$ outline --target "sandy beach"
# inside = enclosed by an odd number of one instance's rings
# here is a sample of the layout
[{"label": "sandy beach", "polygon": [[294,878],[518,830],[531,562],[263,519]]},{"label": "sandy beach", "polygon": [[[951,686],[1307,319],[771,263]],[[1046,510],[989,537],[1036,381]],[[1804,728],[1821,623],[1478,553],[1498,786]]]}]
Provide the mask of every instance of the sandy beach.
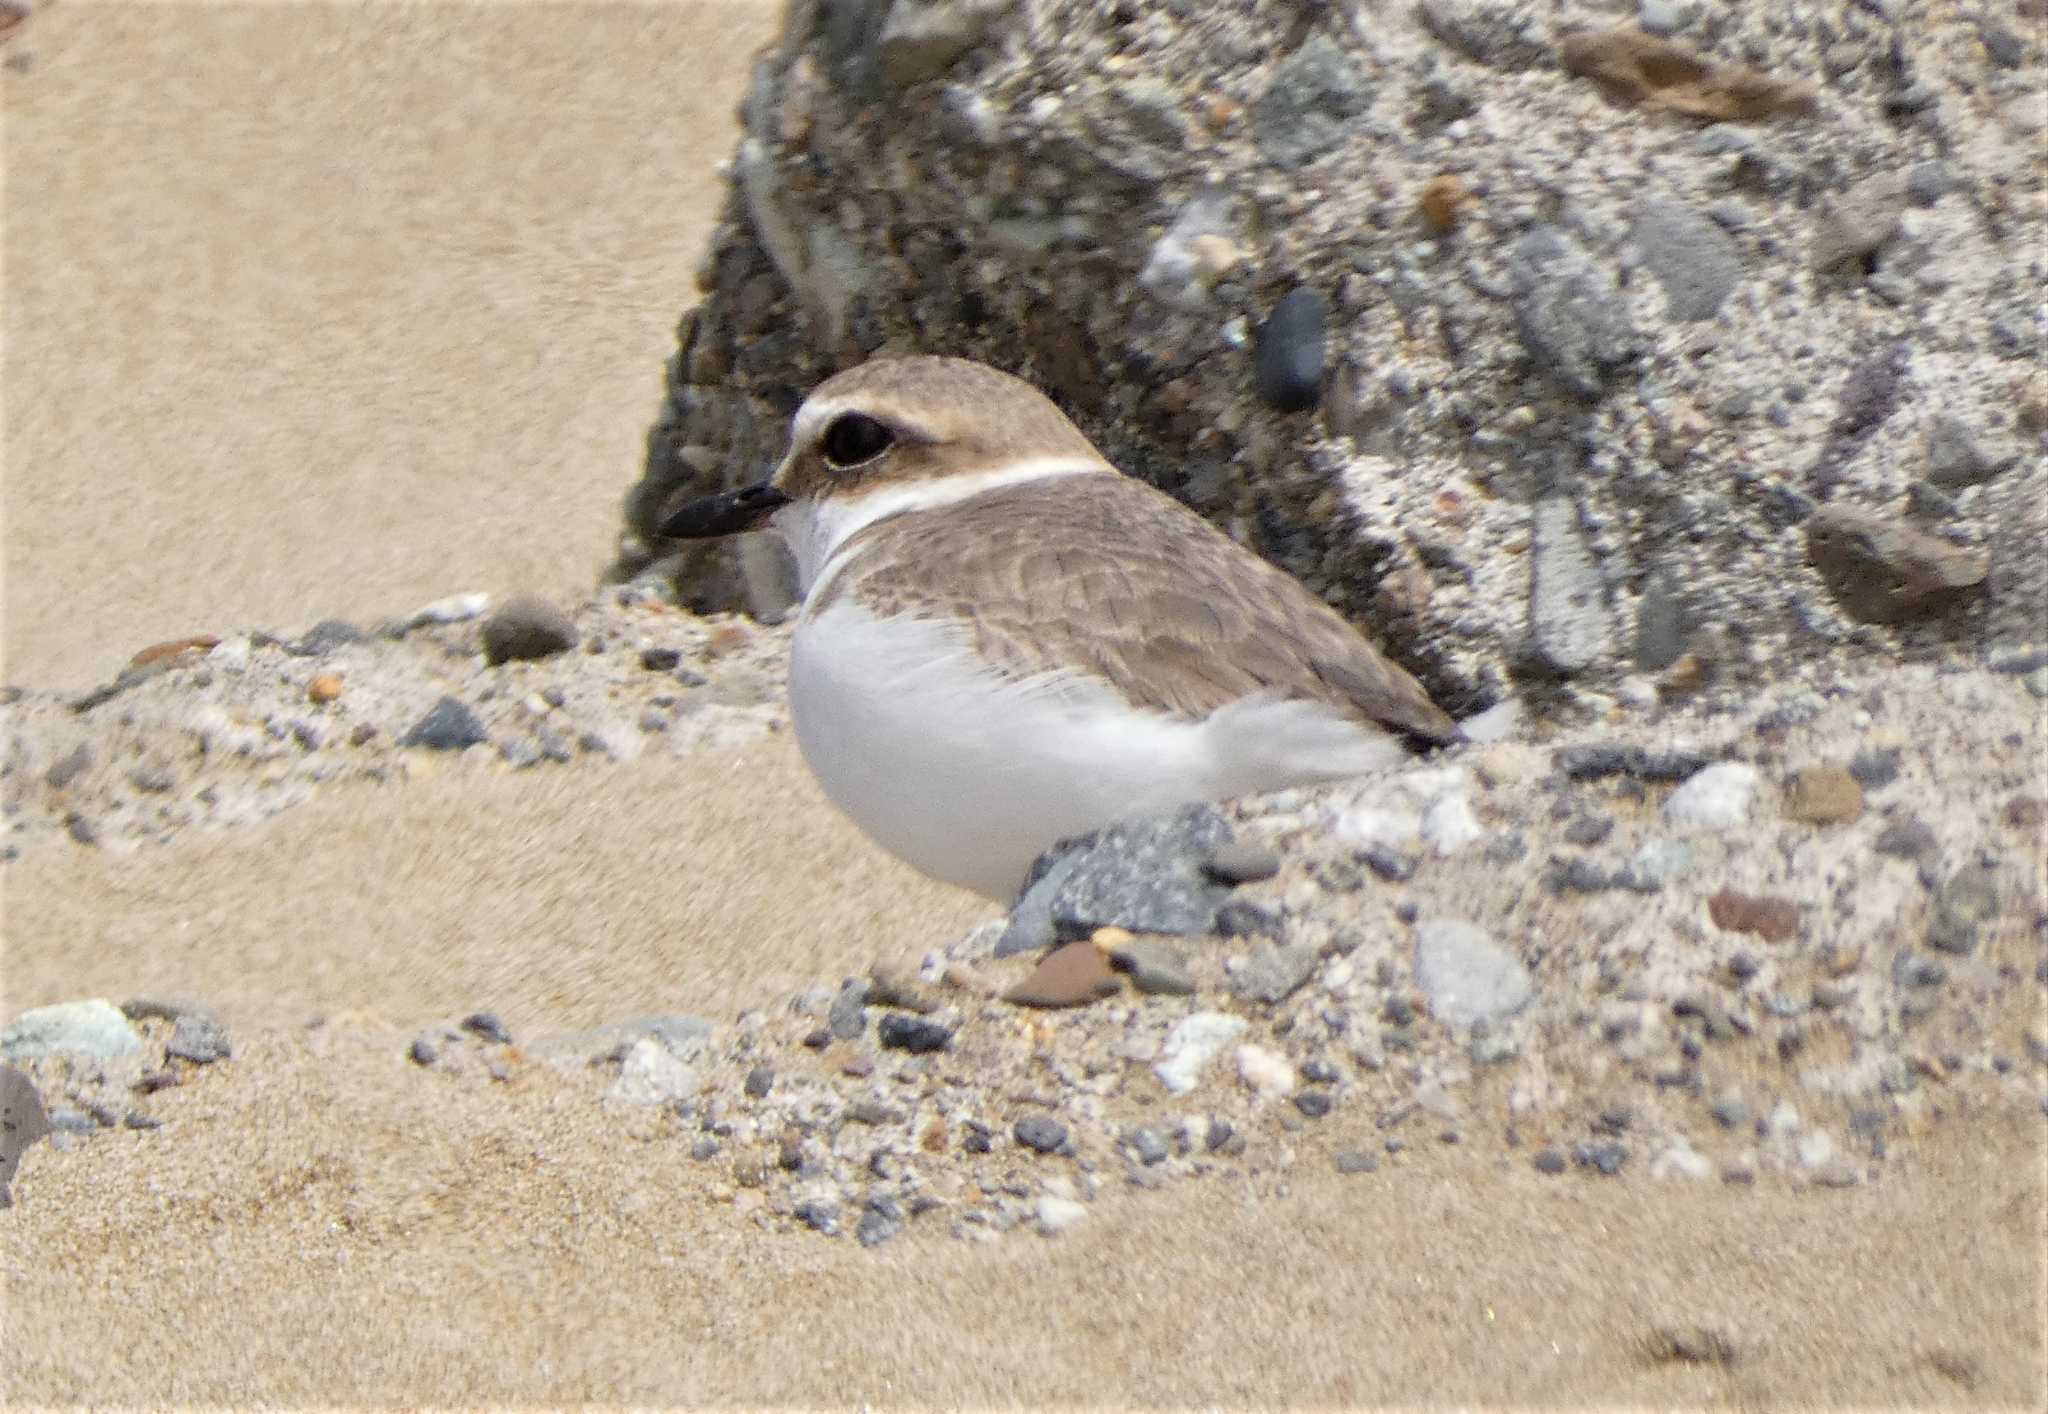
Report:
[{"label": "sandy beach", "polygon": [[[2044,1391],[2044,1127],[2039,1112],[1966,1113],[1870,1185],[1840,1192],[1765,1182],[1559,1181],[1475,1147],[1427,1143],[1369,1176],[1334,1170],[1335,1137],[1309,1129],[1287,1176],[1107,1189],[1077,1229],[975,1242],[916,1225],[884,1248],[766,1228],[658,1113],[598,1104],[577,1074],[532,1064],[494,1080],[415,1065],[408,1038],[484,1006],[519,1037],[660,1012],[728,1019],[891,956],[911,961],[997,911],[880,856],[818,793],[786,731],[727,748],[511,774],[457,758],[387,782],[341,781],[277,818],[130,852],[44,844],[5,864],[0,1016],[91,996],[199,998],[236,1038],[234,1057],[151,1099],[159,1125],[28,1152],[0,1221],[6,1331],[0,1393],[10,1405],[1277,1405],[2038,1406]],[[157,640],[382,619],[458,591],[587,597],[608,558],[736,135],[732,109],[780,8],[769,0],[619,5],[139,5],[54,0],[4,41],[4,681],[38,689],[83,691]]]}]

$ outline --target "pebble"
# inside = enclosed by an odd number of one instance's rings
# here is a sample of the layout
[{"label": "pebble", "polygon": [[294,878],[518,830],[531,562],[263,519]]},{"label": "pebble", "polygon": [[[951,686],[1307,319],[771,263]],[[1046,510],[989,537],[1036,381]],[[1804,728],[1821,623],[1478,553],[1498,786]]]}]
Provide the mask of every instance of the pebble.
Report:
[{"label": "pebble", "polygon": [[885,1049],[902,1050],[916,1055],[945,1050],[950,1047],[954,1034],[951,1028],[923,1018],[892,1012],[882,1016],[877,1032],[879,1043]]},{"label": "pebble", "polygon": [[1913,860],[1932,859],[1939,851],[1938,842],[1931,828],[1917,817],[1909,817],[1887,826],[1878,836],[1873,844],[1874,851],[1882,855]]},{"label": "pebble", "polygon": [[10,1207],[12,1200],[10,1189],[21,1155],[34,1143],[50,1134],[52,1127],[37,1087],[27,1075],[11,1066],[0,1067],[0,1208]]},{"label": "pebble", "polygon": [[1171,945],[1157,940],[1135,939],[1115,946],[1111,954],[1114,964],[1126,973],[1137,990],[1145,994],[1181,996],[1193,995],[1197,989],[1194,980],[1188,973],[1181,953]]},{"label": "pebble", "polygon": [[834,997],[829,1009],[828,1023],[832,1036],[839,1040],[852,1040],[863,1034],[866,1025],[865,1008],[867,997],[867,983],[851,978],[840,989]]},{"label": "pebble", "polygon": [[1793,819],[1816,825],[1852,823],[1862,815],[1864,807],[1863,789],[1849,768],[1837,763],[1825,763],[1803,768],[1789,781],[1785,795],[1785,813]]},{"label": "pebble", "polygon": [[1259,396],[1271,406],[1285,413],[1311,410],[1321,401],[1324,369],[1327,311],[1326,301],[1316,290],[1302,285],[1283,297],[1258,329],[1254,341],[1254,383]]},{"label": "pebble", "polygon": [[1533,981],[1525,964],[1478,926],[1461,920],[1436,918],[1415,925],[1415,981],[1427,998],[1431,1013],[1443,1026],[1466,1030],[1482,1020],[1492,1022],[1522,1009],[1534,995]]},{"label": "pebble", "polygon": [[1785,898],[1752,895],[1724,888],[1707,899],[1708,913],[1716,926],[1726,931],[1745,933],[1760,937],[1770,942],[1786,942],[1797,936],[1800,925],[1800,912],[1796,904]]},{"label": "pebble", "polygon": [[1993,458],[1982,451],[1970,426],[1953,415],[1937,414],[1930,423],[1926,448],[1926,475],[1934,485],[1951,491],[1982,484],[1993,479],[2017,461],[2017,457]]},{"label": "pebble", "polygon": [[1482,838],[1485,832],[1473,812],[1467,796],[1460,792],[1452,792],[1438,797],[1424,812],[1420,827],[1420,837],[1439,857],[1449,857]]},{"label": "pebble", "polygon": [[1935,950],[1959,956],[1967,955],[1977,947],[1983,926],[1995,920],[2000,909],[1997,871],[1982,865],[1969,865],[1955,872],[1936,890],[1927,928],[1926,941]]},{"label": "pebble", "polygon": [[417,1037],[408,1046],[408,1058],[416,1065],[423,1067],[432,1067],[438,1059],[438,1050],[430,1041],[423,1037]]},{"label": "pebble", "polygon": [[113,1060],[142,1050],[142,1038],[121,1010],[102,998],[44,1006],[24,1012],[0,1031],[0,1059],[15,1063],[45,1059],[57,1055],[74,1055],[96,1060]]},{"label": "pebble", "polygon": [[1634,209],[1631,238],[1665,295],[1667,317],[1676,322],[1694,322],[1712,319],[1744,273],[1743,259],[1733,239],[1719,225],[1680,201],[1661,196],[1639,198]]},{"label": "pebble", "polygon": [[1262,1100],[1282,1099],[1293,1093],[1298,1082],[1294,1068],[1285,1057],[1270,1049],[1253,1043],[1238,1046],[1235,1056],[1239,1079]]},{"label": "pebble", "polygon": [[1326,34],[1316,33],[1275,66],[1266,89],[1251,107],[1252,137],[1264,155],[1284,168],[1301,167],[1343,145],[1351,121],[1363,114],[1371,100],[1364,73],[1342,48]]},{"label": "pebble", "polygon": [[827,1237],[837,1236],[840,1226],[840,1206],[836,1201],[821,1198],[806,1200],[797,1204],[792,1210],[793,1215],[813,1230]]},{"label": "pebble", "polygon": [[540,660],[575,648],[580,638],[572,620],[552,603],[534,596],[516,596],[501,605],[486,618],[479,633],[486,663],[493,666],[516,660]]},{"label": "pebble", "polygon": [[685,1098],[697,1091],[698,1079],[695,1071],[654,1038],[645,1035],[631,1043],[621,1062],[619,1076],[607,1092],[607,1098],[629,1104],[651,1106]]},{"label": "pebble", "polygon": [[1682,783],[1665,803],[1665,818],[1675,825],[1714,830],[1729,830],[1748,822],[1762,782],[1761,774],[1755,766],[1736,762],[1719,762],[1697,771]]},{"label": "pebble", "polygon": [[214,1018],[190,1011],[175,1020],[173,1035],[166,1047],[167,1056],[199,1065],[209,1065],[233,1056],[233,1047],[225,1030]]},{"label": "pebble", "polygon": [[1548,672],[1570,678],[1608,660],[1614,651],[1616,627],[1609,606],[1601,564],[1587,539],[1576,503],[1569,495],[1551,495],[1538,500],[1533,509],[1530,527],[1529,649]]},{"label": "pebble", "polygon": [[1569,1166],[1565,1154],[1554,1148],[1545,1148],[1538,1151],[1532,1158],[1532,1165],[1541,1173],[1554,1176],[1564,1173]]},{"label": "pebble", "polygon": [[1293,1097],[1295,1106],[1300,1113],[1309,1118],[1317,1119],[1327,1116],[1333,1107],[1333,1099],[1329,1091],[1318,1089],[1300,1091]]},{"label": "pebble", "polygon": [[1139,1127],[1126,1132],[1125,1141],[1142,1165],[1151,1166],[1161,1163],[1169,1157],[1169,1149],[1163,1138],[1154,1129]]},{"label": "pebble", "polygon": [[1204,863],[1204,872],[1220,883],[1239,884],[1262,881],[1273,877],[1280,871],[1281,861],[1277,851],[1253,842],[1232,840],[1215,850]]},{"label": "pebble", "polygon": [[490,595],[480,592],[471,592],[447,596],[431,602],[398,621],[393,627],[392,636],[401,636],[415,629],[430,625],[448,625],[475,619],[485,612],[490,602]]},{"label": "pebble", "polygon": [[1899,774],[1902,754],[1899,748],[1869,748],[1858,752],[1851,759],[1848,766],[1849,773],[1866,792],[1881,789],[1895,781]]},{"label": "pebble", "polygon": [[1078,1200],[1048,1195],[1040,1196],[1036,1205],[1036,1218],[1039,1231],[1046,1237],[1057,1236],[1069,1230],[1086,1218],[1088,1214],[1087,1207]]},{"label": "pebble", "polygon": [[1378,1155],[1359,1149],[1346,1149],[1338,1152],[1334,1158],[1334,1167],[1338,1173],[1347,1175],[1375,1173],[1379,1166]]},{"label": "pebble", "polygon": [[512,1034],[495,1012],[479,1011],[467,1015],[459,1024],[460,1029],[492,1044],[511,1045],[513,1040]]},{"label": "pebble", "polygon": [[752,1067],[748,1072],[743,1083],[743,1092],[747,1097],[757,1099],[765,1098],[770,1092],[773,1086],[775,1073],[771,1066],[763,1064]]},{"label": "pebble", "polygon": [[95,750],[90,743],[80,743],[54,763],[45,774],[45,783],[53,790],[64,790],[94,765],[96,760]]},{"label": "pebble", "polygon": [[443,695],[432,708],[401,737],[398,744],[402,747],[441,750],[459,750],[488,741],[489,735],[481,720],[470,706],[456,697]]},{"label": "pebble", "polygon": [[1013,1137],[1019,1144],[1040,1154],[1055,1154],[1067,1145],[1069,1136],[1067,1127],[1057,1119],[1041,1114],[1032,1114],[1017,1120],[1012,1129]]},{"label": "pebble", "polygon": [[[1054,936],[1061,940],[1087,938],[1099,927],[1116,926],[1132,932],[1189,936],[1209,933],[1216,911],[1228,896],[1227,888],[1206,876],[1203,865],[1233,836],[1229,824],[1216,809],[1205,804],[1166,816],[1119,823],[1062,847],[1065,853],[1048,868],[1042,859],[1043,877],[1026,888],[1012,916],[1014,924],[1040,889],[1050,889],[1049,913]],[[1011,941],[1007,933],[996,951],[1002,956]]]},{"label": "pebble", "polygon": [[1544,224],[1526,233],[1510,252],[1510,274],[1518,329],[1533,361],[1579,399],[1593,402],[1604,394],[1609,377],[1635,357],[1639,339],[1614,278],[1559,227]]},{"label": "pebble", "polygon": [[1270,1005],[1277,1004],[1303,986],[1312,974],[1318,961],[1318,950],[1312,945],[1299,944],[1288,947],[1268,947],[1259,949],[1247,957],[1231,977],[1231,989],[1240,999]]},{"label": "pebble", "polygon": [[1273,909],[1248,899],[1230,899],[1220,906],[1215,916],[1213,931],[1220,936],[1233,939],[1256,937],[1277,940],[1284,936],[1284,926],[1280,917]]},{"label": "pebble", "polygon": [[1983,589],[1990,566],[1982,551],[1963,548],[1907,524],[1834,503],[1818,509],[1806,522],[1807,555],[1842,611],[1866,624],[1895,625],[1938,614]]},{"label": "pebble", "polygon": [[1179,1020],[1169,1032],[1162,1048],[1161,1058],[1154,1066],[1155,1073],[1169,1093],[1184,1094],[1196,1088],[1205,1067],[1224,1047],[1233,1043],[1249,1027],[1246,1019],[1219,1012],[1196,1012]]},{"label": "pebble", "polygon": [[1060,946],[1047,955],[1024,980],[1005,994],[1007,1000],[1020,1005],[1052,1009],[1086,1005],[1121,991],[1121,985],[1107,958],[1092,941],[1077,941]]},{"label": "pebble", "polygon": [[872,1248],[891,1240],[901,1232],[905,1224],[905,1214],[901,1205],[893,1199],[879,1194],[868,1199],[856,1228],[856,1237],[861,1246]]}]

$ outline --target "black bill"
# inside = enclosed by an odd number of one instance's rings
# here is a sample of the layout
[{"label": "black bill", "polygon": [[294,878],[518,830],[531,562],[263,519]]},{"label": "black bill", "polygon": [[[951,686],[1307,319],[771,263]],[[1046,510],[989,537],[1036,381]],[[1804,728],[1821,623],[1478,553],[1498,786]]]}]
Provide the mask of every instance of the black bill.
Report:
[{"label": "black bill", "polygon": [[695,539],[719,537],[757,529],[776,511],[788,503],[790,498],[771,484],[761,484],[700,498],[684,505],[670,515],[661,527],[661,533],[668,538]]}]

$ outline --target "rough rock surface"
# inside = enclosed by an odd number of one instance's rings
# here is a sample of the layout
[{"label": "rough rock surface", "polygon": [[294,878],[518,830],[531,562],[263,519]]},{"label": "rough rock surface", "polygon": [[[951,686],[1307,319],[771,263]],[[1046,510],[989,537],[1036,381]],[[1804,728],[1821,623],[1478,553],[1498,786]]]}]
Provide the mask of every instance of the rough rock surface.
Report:
[{"label": "rough rock surface", "polygon": [[[780,456],[787,414],[809,385],[878,349],[948,352],[994,361],[1044,386],[1118,462],[1192,504],[1373,628],[1461,716],[1505,694],[1516,675],[1601,682],[1631,669],[1744,679],[1835,652],[2010,652],[2048,638],[2048,391],[2039,290],[2048,274],[2037,28],[2002,60],[1968,17],[1919,2],[1832,7],[1654,6],[1648,41],[1604,10],[1464,0],[1381,6],[855,2],[793,5],[784,36],[758,63],[725,217],[699,278],[703,302],[685,314],[643,480],[629,495],[619,571],[632,574],[669,550],[650,529],[675,497],[756,478]],[[1807,554],[1802,526],[1826,507],[1893,520],[1990,562],[1983,591],[1874,625],[1840,604]],[[1286,294],[1313,289],[1329,306],[1320,406],[1294,413],[1258,397],[1257,332]],[[786,569],[765,541],[732,553],[696,546],[660,563],[690,605],[778,614],[790,596]],[[1561,629],[1532,604],[1531,531],[1543,507],[1574,529],[1573,560],[1599,569],[1597,616]],[[1446,231],[1417,204],[1447,177],[1464,194]]]}]

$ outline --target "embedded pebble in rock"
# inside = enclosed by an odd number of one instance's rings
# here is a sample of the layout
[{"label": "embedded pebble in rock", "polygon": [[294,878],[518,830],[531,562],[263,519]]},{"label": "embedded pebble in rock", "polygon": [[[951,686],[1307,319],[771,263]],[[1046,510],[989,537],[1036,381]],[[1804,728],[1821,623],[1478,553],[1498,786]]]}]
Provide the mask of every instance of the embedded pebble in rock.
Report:
[{"label": "embedded pebble in rock", "polygon": [[1235,1057],[1239,1078],[1261,1100],[1283,1099],[1295,1092],[1298,1077],[1293,1066],[1284,1056],[1264,1046],[1248,1043],[1237,1047]]},{"label": "embedded pebble in rock", "polygon": [[1828,505],[1815,512],[1806,525],[1807,556],[1844,612],[1865,623],[1895,625],[1934,615],[1982,592],[1990,566],[1983,552],[1962,548],[1913,527],[1844,506]]},{"label": "embedded pebble in rock", "polygon": [[422,718],[398,740],[401,747],[441,750],[459,750],[489,741],[489,733],[476,713],[468,704],[452,696],[442,696]]},{"label": "embedded pebble in rock", "polygon": [[1419,830],[1420,838],[1440,857],[1448,857],[1482,838],[1485,832],[1472,810],[1468,799],[1461,792],[1440,796],[1424,811]]},{"label": "embedded pebble in rock", "polygon": [[1206,1066],[1223,1049],[1245,1032],[1249,1023],[1243,1018],[1216,1012],[1195,1012],[1179,1020],[1167,1034],[1159,1061],[1154,1066],[1155,1074],[1170,1093],[1185,1094],[1196,1087]]},{"label": "embedded pebble in rock", "polygon": [[837,992],[829,1006],[828,1023],[832,1037],[841,1040],[853,1040],[864,1032],[866,1024],[865,1009],[868,993],[868,984],[857,979],[849,979]]},{"label": "embedded pebble in rock", "polygon": [[775,1074],[772,1067],[765,1065],[757,1065],[748,1072],[742,1087],[744,1093],[747,1097],[755,1099],[765,1098],[773,1088]]},{"label": "embedded pebble in rock", "polygon": [[1087,1218],[1088,1210],[1084,1204],[1074,1199],[1045,1195],[1038,1200],[1035,1210],[1039,1232],[1048,1237],[1058,1236]]},{"label": "embedded pebble in rock", "polygon": [[1278,302],[1256,333],[1254,349],[1254,380],[1259,396],[1275,409],[1285,412],[1301,412],[1315,407],[1321,401],[1324,364],[1326,305],[1322,295],[1305,285],[1292,290]]},{"label": "embedded pebble in rock", "polygon": [[1182,996],[1195,994],[1196,984],[1187,971],[1185,960],[1180,951],[1169,944],[1158,940],[1135,939],[1115,945],[1111,955],[1115,965],[1126,974],[1139,992],[1148,994]]},{"label": "embedded pebble in rock", "polygon": [[1722,889],[1707,899],[1708,913],[1715,926],[1725,931],[1750,934],[1775,943],[1787,942],[1797,936],[1800,924],[1800,912],[1796,904],[1784,898],[1753,895],[1730,889]]},{"label": "embedded pebble in rock", "polygon": [[656,1105],[683,1098],[695,1092],[698,1084],[696,1071],[652,1037],[642,1037],[632,1043],[621,1062],[619,1076],[607,1092],[608,1099],[636,1105]]},{"label": "embedded pebble in rock", "polygon": [[1570,496],[1554,495],[1538,500],[1532,511],[1530,544],[1529,649],[1549,673],[1569,678],[1607,660],[1614,650],[1616,630],[1599,561],[1585,535],[1576,505]]},{"label": "embedded pebble in rock", "polygon": [[1262,881],[1271,878],[1279,872],[1281,861],[1279,855],[1268,847],[1245,841],[1232,841],[1215,850],[1204,863],[1204,870],[1212,879],[1225,884],[1239,884]]},{"label": "embedded pebble in rock", "polygon": [[1333,1100],[1328,1090],[1307,1090],[1295,1094],[1293,1098],[1297,1110],[1306,1117],[1313,1119],[1323,1118],[1329,1114],[1333,1106]]},{"label": "embedded pebble in rock", "polygon": [[1729,830],[1748,822],[1763,780],[1757,767],[1737,762],[1720,762],[1693,773],[1675,790],[1665,804],[1665,818],[1673,824],[1711,830]]},{"label": "embedded pebble in rock", "polygon": [[37,1141],[52,1131],[40,1093],[32,1080],[24,1073],[10,1066],[0,1066],[0,1209],[12,1205],[11,1186],[22,1154]]},{"label": "embedded pebble in rock", "polygon": [[1154,1130],[1147,1128],[1134,1128],[1126,1134],[1125,1139],[1132,1152],[1141,1164],[1149,1167],[1165,1161],[1170,1152],[1166,1143]]},{"label": "embedded pebble in rock", "polygon": [[486,662],[495,666],[509,661],[543,659],[576,647],[578,635],[573,621],[552,603],[534,596],[519,596],[503,603],[485,619],[479,634]]},{"label": "embedded pebble in rock", "polygon": [[1305,943],[1291,946],[1260,948],[1244,959],[1230,977],[1231,990],[1241,999],[1270,1005],[1279,1003],[1303,986],[1314,971],[1318,958],[1318,949]]},{"label": "embedded pebble in rock", "polygon": [[1437,919],[1417,923],[1415,930],[1416,982],[1427,998],[1431,1014],[1444,1026],[1463,1031],[1483,1020],[1491,1022],[1527,1006],[1534,993],[1532,977],[1522,960],[1493,940],[1485,930],[1463,920]]},{"label": "embedded pebble in rock", "polygon": [[1209,879],[1202,866],[1232,835],[1230,824],[1212,806],[1197,806],[1172,815],[1115,824],[1062,848],[1066,851],[1021,898],[1016,912],[1022,912],[1035,892],[1051,884],[1049,910],[1054,936],[1062,941],[1088,937],[1099,927],[1116,926],[1137,933],[1192,935],[1208,933],[1217,909],[1228,896],[1228,888]]},{"label": "embedded pebble in rock", "polygon": [[1833,763],[1825,763],[1803,768],[1790,780],[1785,793],[1785,813],[1793,819],[1812,824],[1845,824],[1859,819],[1865,807],[1862,788],[1849,768]]},{"label": "embedded pebble in rock", "polygon": [[1022,1146],[1040,1154],[1056,1154],[1068,1143],[1068,1129],[1061,1122],[1047,1115],[1035,1114],[1023,1117],[1015,1122],[1012,1129],[1013,1138]]},{"label": "embedded pebble in rock", "polygon": [[141,1051],[143,1040],[120,1009],[101,998],[42,1007],[21,1013],[0,1032],[0,1059],[17,1063],[40,1060],[59,1055],[73,1055],[95,1060],[112,1060]]},{"label": "embedded pebble in rock", "polygon": [[96,760],[96,754],[91,743],[80,743],[51,766],[45,774],[45,783],[53,790],[64,790],[93,766]]},{"label": "embedded pebble in rock", "polygon": [[1006,1000],[1025,1006],[1053,1009],[1086,1005],[1119,992],[1120,983],[1103,952],[1091,941],[1078,941],[1060,946],[1047,955],[1024,980],[1005,994]]},{"label": "embedded pebble in rock", "polygon": [[1326,34],[1316,33],[1273,68],[1268,86],[1251,108],[1252,137],[1267,157],[1284,168],[1300,167],[1343,146],[1351,122],[1365,112],[1371,96],[1359,66]]},{"label": "embedded pebble in rock", "polygon": [[906,1051],[913,1054],[925,1054],[945,1050],[950,1046],[954,1035],[951,1028],[919,1017],[890,1013],[882,1018],[877,1029],[877,1038],[883,1049]]},{"label": "embedded pebble in rock", "polygon": [[1676,199],[1653,196],[1637,201],[1630,236],[1665,295],[1667,317],[1679,323],[1712,319],[1743,273],[1742,259],[1735,243],[1718,225]]},{"label": "embedded pebble in rock", "polygon": [[1971,426],[1953,415],[1941,414],[1932,419],[1926,439],[1926,475],[1934,485],[1949,490],[1958,490],[1990,481],[2016,462],[2017,456],[1994,458],[1981,450]]},{"label": "embedded pebble in rock", "polygon": [[1810,258],[1814,270],[1826,271],[1851,261],[1863,261],[1876,254],[1897,235],[1908,202],[1905,173],[1887,170],[1868,176],[1840,195],[1823,201],[1821,212],[1814,225]]},{"label": "embedded pebble in rock", "polygon": [[875,58],[881,76],[892,88],[904,89],[939,77],[957,60],[982,43],[985,35],[1014,6],[1012,0],[896,0],[890,5],[874,8],[875,16],[886,16],[875,39]]},{"label": "embedded pebble in rock", "polygon": [[225,1029],[213,1018],[195,1013],[187,1013],[176,1018],[173,1035],[166,1047],[166,1056],[206,1066],[233,1056],[233,1048]]},{"label": "embedded pebble in rock", "polygon": [[1614,278],[1558,226],[1539,226],[1525,234],[1512,250],[1509,263],[1518,328],[1534,362],[1578,398],[1591,402],[1603,396],[1609,379],[1636,356],[1638,337]]},{"label": "embedded pebble in rock", "polygon": [[1873,849],[1881,855],[1912,860],[1931,859],[1939,853],[1939,843],[1932,829],[1918,817],[1909,817],[1887,826],[1873,843]]},{"label": "embedded pebble in rock", "polygon": [[1959,870],[1937,888],[1929,918],[1926,940],[1929,947],[1957,956],[1967,955],[1977,948],[1982,928],[1997,917],[2000,905],[1997,872],[1983,865],[1972,865]]}]

